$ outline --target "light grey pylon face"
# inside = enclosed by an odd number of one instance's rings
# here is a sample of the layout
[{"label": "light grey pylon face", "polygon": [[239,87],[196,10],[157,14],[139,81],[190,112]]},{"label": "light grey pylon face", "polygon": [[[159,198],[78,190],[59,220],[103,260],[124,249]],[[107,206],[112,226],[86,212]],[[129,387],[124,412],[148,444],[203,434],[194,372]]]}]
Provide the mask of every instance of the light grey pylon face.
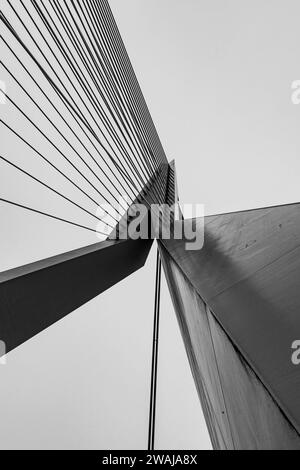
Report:
[{"label": "light grey pylon face", "polygon": [[[300,410],[298,392],[299,369],[292,361],[293,345],[300,327],[299,315],[300,301],[298,282],[300,271],[300,204],[293,204],[284,206],[205,217],[205,242],[201,251],[187,251],[183,240],[161,240],[163,263],[185,343],[199,394],[206,412],[212,439],[216,447],[234,448],[241,449],[300,449]],[[217,434],[221,428],[222,435]]]}]

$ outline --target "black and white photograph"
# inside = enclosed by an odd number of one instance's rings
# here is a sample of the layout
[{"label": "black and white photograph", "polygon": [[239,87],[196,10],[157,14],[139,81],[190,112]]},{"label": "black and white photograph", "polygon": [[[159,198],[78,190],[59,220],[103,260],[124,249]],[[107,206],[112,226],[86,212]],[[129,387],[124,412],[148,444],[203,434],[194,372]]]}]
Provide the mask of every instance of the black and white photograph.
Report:
[{"label": "black and white photograph", "polygon": [[0,451],[85,451],[97,466],[115,465],[133,469],[141,465],[200,466],[203,451],[300,450],[300,49],[300,0],[0,0]]}]

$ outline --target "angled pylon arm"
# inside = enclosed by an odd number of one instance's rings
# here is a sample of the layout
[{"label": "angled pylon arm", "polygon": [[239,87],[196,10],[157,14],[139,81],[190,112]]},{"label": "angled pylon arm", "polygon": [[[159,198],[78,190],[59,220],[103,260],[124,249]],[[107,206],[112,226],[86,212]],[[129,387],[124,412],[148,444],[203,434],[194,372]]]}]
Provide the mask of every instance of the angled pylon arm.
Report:
[{"label": "angled pylon arm", "polygon": [[[110,234],[109,238],[105,241],[4,272],[0,273],[0,340],[5,343],[7,353],[33,337],[128,276],[144,266],[153,242],[152,238],[134,240],[129,238],[116,241],[118,228]],[[163,163],[153,177],[144,188],[135,202],[145,201],[150,205],[153,201],[164,202],[169,166]],[[129,221],[125,217],[118,226],[126,227]],[[163,189],[159,194],[159,184]]]},{"label": "angled pylon arm", "polygon": [[121,241],[105,241],[86,247],[21,267],[0,273],[0,340],[5,342],[7,353],[53,324],[62,318],[142,267],[145,263],[152,244],[152,240],[134,240]]}]

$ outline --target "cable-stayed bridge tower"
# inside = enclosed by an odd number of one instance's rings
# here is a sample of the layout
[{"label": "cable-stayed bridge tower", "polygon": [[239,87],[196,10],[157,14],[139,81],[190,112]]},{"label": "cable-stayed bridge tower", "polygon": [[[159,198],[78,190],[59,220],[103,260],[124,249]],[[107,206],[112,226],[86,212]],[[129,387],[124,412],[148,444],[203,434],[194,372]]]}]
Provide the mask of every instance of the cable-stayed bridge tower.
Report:
[{"label": "cable-stayed bridge tower", "polygon": [[[155,410],[159,328],[159,304],[161,261],[168,283],[185,346],[214,449],[300,449],[300,409],[299,388],[300,372],[291,359],[291,348],[300,328],[300,208],[298,204],[203,217],[204,243],[200,250],[187,250],[187,240],[174,237],[174,227],[197,226],[197,220],[185,220],[180,212],[175,210],[178,201],[175,164],[167,159],[107,0],[17,0],[4,0],[1,5],[1,72],[6,86],[0,88],[2,102],[0,124],[4,137],[0,155],[0,164],[53,198],[54,206],[44,207],[41,199],[29,204],[16,193],[14,199],[0,193],[0,204],[12,210],[32,214],[41,219],[46,218],[79,231],[97,234],[103,239],[97,243],[0,273],[0,336],[8,353],[131,274],[145,265],[154,238],[158,238],[158,248],[149,429],[149,449],[154,448]],[[123,236],[134,217],[134,210],[139,204],[147,209],[134,236]],[[151,227],[160,221],[171,224],[171,237],[165,238],[159,232],[152,236]],[[170,220],[151,208],[163,204],[170,208]],[[148,236],[138,236],[141,224],[148,219]]]}]

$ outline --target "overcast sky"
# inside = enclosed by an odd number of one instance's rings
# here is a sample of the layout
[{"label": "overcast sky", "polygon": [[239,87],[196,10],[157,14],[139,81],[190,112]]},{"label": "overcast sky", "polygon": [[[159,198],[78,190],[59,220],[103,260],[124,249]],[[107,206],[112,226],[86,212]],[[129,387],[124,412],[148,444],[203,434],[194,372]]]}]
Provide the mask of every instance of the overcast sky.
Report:
[{"label": "overcast sky", "polygon": [[[168,158],[176,161],[181,202],[205,203],[207,214],[218,213],[299,201],[300,107],[291,103],[291,83],[300,78],[299,47],[300,34],[298,23],[300,4],[295,0],[111,0],[111,6]],[[147,436],[151,343],[155,265],[155,249],[146,267],[27,343],[9,355],[7,365],[0,367],[1,384],[0,395],[0,448],[145,448]],[[157,448],[210,448],[210,443],[167,288],[163,281],[157,420]],[[0,266],[2,270],[95,242],[95,237],[38,217],[0,206],[1,223],[0,242]],[[55,203],[9,170],[0,166],[1,194],[32,203],[38,201]],[[0,129],[2,146],[9,154],[19,158],[20,152],[6,132]],[[0,108],[1,115],[14,119],[6,105]],[[9,80],[2,69],[0,79]],[[8,58],[1,44],[1,57]]]}]

